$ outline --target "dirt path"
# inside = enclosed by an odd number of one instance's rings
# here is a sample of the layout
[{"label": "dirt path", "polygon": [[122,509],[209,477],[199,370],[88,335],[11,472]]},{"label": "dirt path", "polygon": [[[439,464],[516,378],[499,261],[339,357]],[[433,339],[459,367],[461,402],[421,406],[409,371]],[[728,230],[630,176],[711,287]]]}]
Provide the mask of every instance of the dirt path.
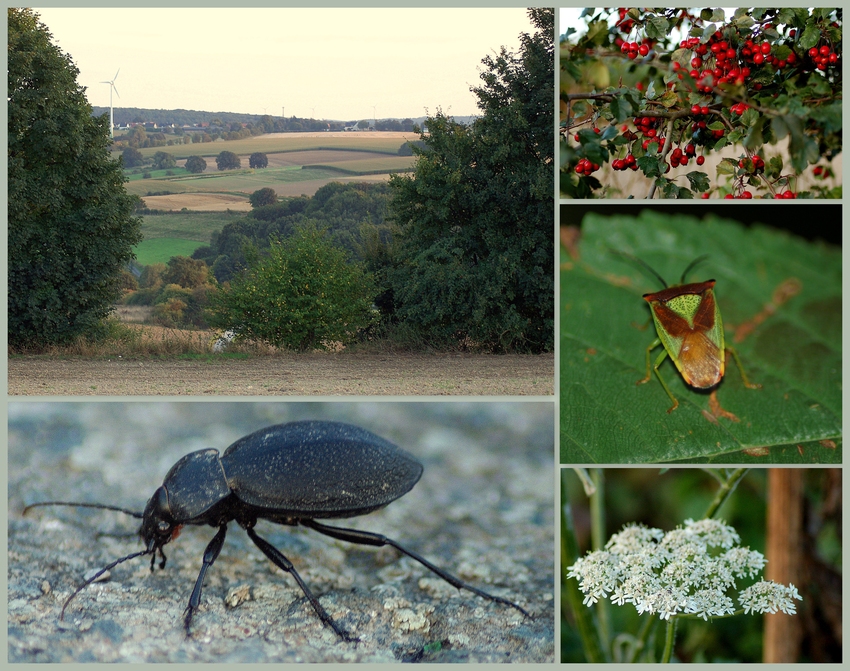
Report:
[{"label": "dirt path", "polygon": [[554,356],[490,355],[344,354],[315,354],[198,361],[175,359],[118,359],[100,360],[38,356],[13,357],[9,359],[8,394],[16,395],[400,395],[552,395],[554,391]]}]

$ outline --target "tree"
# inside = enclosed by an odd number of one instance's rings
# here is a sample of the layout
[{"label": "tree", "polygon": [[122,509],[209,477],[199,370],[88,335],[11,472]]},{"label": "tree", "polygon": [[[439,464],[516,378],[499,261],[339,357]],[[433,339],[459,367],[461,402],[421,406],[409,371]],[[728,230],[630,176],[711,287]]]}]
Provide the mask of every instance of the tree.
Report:
[{"label": "tree", "polygon": [[167,263],[167,268],[162,277],[162,281],[166,284],[174,284],[184,288],[193,288],[209,284],[211,280],[210,270],[206,263],[202,261],[183,256],[176,256],[170,258]]},{"label": "tree", "polygon": [[256,152],[251,154],[249,158],[249,164],[250,168],[266,168],[268,165],[268,159],[266,154],[261,152]]},{"label": "tree", "polygon": [[123,162],[124,168],[130,168],[142,165],[144,161],[144,156],[135,147],[127,147],[122,152]]},{"label": "tree", "polygon": [[301,351],[330,347],[335,342],[348,343],[373,322],[372,300],[376,290],[372,279],[358,264],[348,262],[345,252],[328,243],[324,231],[306,225],[286,240],[273,242],[268,257],[253,260],[248,271],[242,276],[234,279],[211,299],[211,324],[220,328],[237,330],[242,338],[259,340],[277,346]]},{"label": "tree", "polygon": [[561,39],[561,191],[564,196],[580,198],[633,196],[675,198],[750,198],[841,197],[841,188],[833,183],[831,160],[841,152],[842,124],[842,11],[828,8],[739,8],[729,17],[723,9],[688,10],[684,9],[586,9],[582,16],[588,27],[584,33],[571,25]]},{"label": "tree", "polygon": [[[200,156],[191,156],[186,160],[185,169],[192,173],[201,173],[205,171],[207,167],[206,161]],[[197,133],[192,136],[197,138]]]},{"label": "tree", "polygon": [[414,176],[396,175],[390,179],[393,190],[390,213],[397,227],[395,265],[389,274],[398,317],[436,345],[446,347],[464,343],[494,351],[550,351],[554,346],[553,153],[552,130],[554,116],[552,107],[554,12],[550,9],[531,9],[528,14],[537,31],[532,35],[522,34],[519,55],[503,49],[497,56],[484,58],[483,86],[472,89],[484,114],[470,125],[460,124],[441,113],[427,119],[428,132],[420,135],[424,147],[410,145],[416,160]]},{"label": "tree", "polygon": [[253,192],[249,197],[249,201],[254,208],[275,204],[277,201],[277,195],[274,189],[266,187]]},{"label": "tree", "polygon": [[8,14],[8,343],[13,346],[39,346],[67,343],[79,336],[93,334],[120,294],[120,271],[133,256],[132,247],[141,241],[141,220],[132,216],[135,199],[124,191],[121,164],[110,159],[109,115],[93,117],[83,89],[76,81],[78,71],[70,57],[51,43],[51,35],[32,10],[10,8]]},{"label": "tree", "polygon": [[153,169],[168,169],[176,167],[176,161],[173,155],[163,151],[157,151],[153,157]]},{"label": "tree", "polygon": [[241,167],[241,161],[238,155],[230,151],[223,151],[217,156],[216,160],[217,168],[221,171],[229,169],[236,169]]}]

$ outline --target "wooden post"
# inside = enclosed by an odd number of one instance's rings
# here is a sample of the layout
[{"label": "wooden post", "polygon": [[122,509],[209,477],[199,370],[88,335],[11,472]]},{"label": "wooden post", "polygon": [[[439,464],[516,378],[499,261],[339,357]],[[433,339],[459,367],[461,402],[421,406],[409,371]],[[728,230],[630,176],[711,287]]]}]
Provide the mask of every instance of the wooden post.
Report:
[{"label": "wooden post", "polygon": [[[801,585],[802,541],[804,478],[804,469],[774,468],[768,471],[767,537],[766,544],[766,556],[768,560],[764,578],[783,584]],[[799,616],[791,616],[781,612],[765,615],[763,663],[792,663],[798,660],[802,635]]]}]

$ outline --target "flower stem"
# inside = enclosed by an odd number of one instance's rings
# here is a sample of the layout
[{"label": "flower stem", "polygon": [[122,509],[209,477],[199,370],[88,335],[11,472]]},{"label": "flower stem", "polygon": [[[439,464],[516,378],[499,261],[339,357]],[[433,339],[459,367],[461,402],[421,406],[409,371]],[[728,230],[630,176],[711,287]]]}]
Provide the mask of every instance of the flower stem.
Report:
[{"label": "flower stem", "polygon": [[668,619],[667,623],[665,645],[663,656],[661,660],[662,663],[669,663],[671,659],[672,655],[676,632],[677,624],[677,618],[674,616]]},{"label": "flower stem", "polygon": [[750,469],[744,468],[737,468],[728,477],[721,481],[721,485],[714,499],[709,506],[704,516],[704,519],[710,519],[715,516],[724,502],[734,491],[740,481],[748,471]]}]

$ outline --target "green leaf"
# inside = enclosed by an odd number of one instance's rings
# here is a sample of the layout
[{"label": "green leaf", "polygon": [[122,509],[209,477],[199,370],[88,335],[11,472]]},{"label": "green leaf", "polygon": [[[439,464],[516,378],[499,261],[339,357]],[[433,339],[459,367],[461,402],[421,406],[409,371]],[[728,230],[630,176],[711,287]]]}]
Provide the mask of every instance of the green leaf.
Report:
[{"label": "green leaf", "polygon": [[753,126],[757,121],[759,117],[759,113],[753,108],[748,108],[741,116],[741,123],[746,126]]},{"label": "green leaf", "polygon": [[716,168],[716,172],[718,176],[723,175],[734,175],[737,169],[737,161],[727,158],[723,158],[718,164]]},{"label": "green leaf", "polygon": [[817,45],[820,39],[820,31],[816,23],[810,23],[805,28],[799,40],[799,45],[801,49],[805,51]]},{"label": "green leaf", "polygon": [[710,187],[708,176],[705,172],[697,171],[692,171],[685,175],[694,191],[701,192],[707,191]]},{"label": "green leaf", "polygon": [[[709,218],[701,224],[686,216],[644,211],[639,217],[587,215],[583,223],[579,262],[562,255],[560,307],[561,461],[565,463],[644,463],[696,461],[776,463],[841,463],[842,410],[841,277],[841,249],[814,243],[759,225],[749,228],[721,218]],[[669,414],[670,401],[654,373],[647,384],[635,385],[646,374],[646,349],[656,336],[652,329],[640,331],[631,324],[646,324],[650,311],[641,294],[661,289],[657,282],[629,262],[609,252],[611,248],[639,256],[673,284],[693,259],[707,253],[710,257],[689,274],[688,281],[716,279],[716,301],[722,313],[727,343],[736,347],[750,380],[762,384],[761,390],[745,389],[736,363],[730,358],[716,395],[723,408],[741,421],[713,416],[708,394],[688,386],[668,357],[658,369],[680,404]],[[775,292],[796,285],[800,292],[783,300],[774,299]],[[754,328],[741,342],[735,342],[736,329],[746,323]]]},{"label": "green leaf", "polygon": [[649,18],[645,25],[647,38],[648,37],[655,40],[665,39],[669,30],[669,23],[665,17],[654,15],[649,17]]}]

